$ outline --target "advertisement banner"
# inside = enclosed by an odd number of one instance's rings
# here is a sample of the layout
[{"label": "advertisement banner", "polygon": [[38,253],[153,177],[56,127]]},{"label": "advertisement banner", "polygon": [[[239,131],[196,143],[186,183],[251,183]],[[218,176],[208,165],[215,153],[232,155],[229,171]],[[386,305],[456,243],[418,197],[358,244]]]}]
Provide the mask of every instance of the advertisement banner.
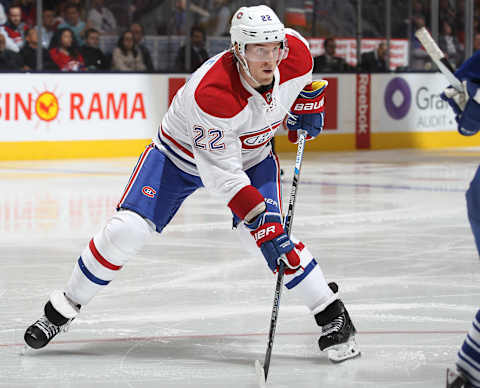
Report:
[{"label": "advertisement banner", "polygon": [[31,141],[125,139],[135,139],[152,137],[166,109],[167,89],[165,77],[160,75],[132,74],[119,75],[115,74],[51,74],[47,77],[43,74],[24,74],[20,75],[0,74],[0,83],[2,87],[0,94],[0,141]]},{"label": "advertisement banner", "polygon": [[439,73],[427,74],[417,74],[413,73],[398,75],[376,75],[372,80],[372,119],[375,132],[422,132],[445,131],[455,131],[457,126],[452,109],[439,96],[448,83],[443,75]]},{"label": "advertisement banner", "polygon": [[356,77],[356,149],[370,149],[370,135],[371,129],[370,114],[371,98],[370,100],[371,78],[371,74],[357,74]]}]

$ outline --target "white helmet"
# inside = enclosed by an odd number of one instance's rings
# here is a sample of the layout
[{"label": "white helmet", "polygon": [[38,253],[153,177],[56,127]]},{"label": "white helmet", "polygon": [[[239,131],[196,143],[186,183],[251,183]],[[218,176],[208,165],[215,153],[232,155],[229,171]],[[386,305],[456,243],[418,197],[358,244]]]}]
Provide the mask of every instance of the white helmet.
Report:
[{"label": "white helmet", "polygon": [[238,44],[238,48],[241,54],[245,55],[245,45],[251,43],[257,43],[284,42],[285,38],[285,33],[284,26],[281,22],[278,17],[272,9],[264,5],[259,6],[241,7],[232,17],[230,32],[232,45]]},{"label": "white helmet", "polygon": [[235,55],[246,72],[248,76],[256,82],[251,75],[248,66],[245,55],[245,49],[247,44],[258,43],[282,42],[282,48],[277,65],[285,56],[286,49],[285,32],[285,27],[273,10],[265,5],[248,7],[242,7],[237,10],[232,18],[230,31],[232,48]]}]

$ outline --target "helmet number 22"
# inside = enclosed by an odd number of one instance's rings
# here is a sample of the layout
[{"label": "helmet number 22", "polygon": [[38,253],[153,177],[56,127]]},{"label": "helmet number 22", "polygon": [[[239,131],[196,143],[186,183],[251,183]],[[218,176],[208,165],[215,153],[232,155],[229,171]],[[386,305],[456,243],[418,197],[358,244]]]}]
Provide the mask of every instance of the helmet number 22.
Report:
[{"label": "helmet number 22", "polygon": [[270,15],[261,15],[262,22],[263,21],[270,21],[272,20]]}]

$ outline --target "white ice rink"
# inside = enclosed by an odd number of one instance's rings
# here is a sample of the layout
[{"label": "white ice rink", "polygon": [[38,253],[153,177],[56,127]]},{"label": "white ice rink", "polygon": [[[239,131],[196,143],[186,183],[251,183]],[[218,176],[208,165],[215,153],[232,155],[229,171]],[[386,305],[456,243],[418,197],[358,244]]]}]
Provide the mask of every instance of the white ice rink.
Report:
[{"label": "white ice rink", "polygon": [[[247,388],[256,386],[254,360],[264,358],[275,282],[265,263],[245,254],[232,230],[228,209],[201,189],[188,200],[162,235],[157,235],[83,311],[67,333],[58,336],[46,349],[21,355],[24,329],[40,316],[51,289],[64,287],[76,259],[100,224],[111,214],[137,158],[111,160],[0,162],[0,387],[76,388],[85,387],[111,388],[182,388],[186,387]],[[456,352],[480,303],[480,266],[466,215],[464,193],[480,159],[480,149],[433,151],[372,151],[368,152],[307,154],[303,167],[293,229],[317,257],[328,279],[337,281],[356,326],[363,357],[340,364],[330,364],[317,347],[318,328],[309,312],[287,292],[283,294],[269,378],[269,387],[322,388],[372,387],[443,388],[445,369],[454,364]],[[284,171],[284,203],[288,201],[294,154],[281,154]]]}]

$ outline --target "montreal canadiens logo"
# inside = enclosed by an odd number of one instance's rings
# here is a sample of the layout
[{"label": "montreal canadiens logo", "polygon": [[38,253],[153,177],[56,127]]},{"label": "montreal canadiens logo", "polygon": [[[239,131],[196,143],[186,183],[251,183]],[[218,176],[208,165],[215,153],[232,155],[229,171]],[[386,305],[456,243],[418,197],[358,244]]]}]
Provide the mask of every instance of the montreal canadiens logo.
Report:
[{"label": "montreal canadiens logo", "polygon": [[144,186],[142,189],[142,193],[146,196],[150,198],[153,198],[155,196],[156,192],[152,187],[148,186]]},{"label": "montreal canadiens logo", "polygon": [[240,136],[241,143],[243,149],[253,149],[258,148],[262,146],[270,141],[274,135],[275,129],[279,127],[281,123],[279,123],[272,126],[272,129],[269,128],[258,131]]}]

